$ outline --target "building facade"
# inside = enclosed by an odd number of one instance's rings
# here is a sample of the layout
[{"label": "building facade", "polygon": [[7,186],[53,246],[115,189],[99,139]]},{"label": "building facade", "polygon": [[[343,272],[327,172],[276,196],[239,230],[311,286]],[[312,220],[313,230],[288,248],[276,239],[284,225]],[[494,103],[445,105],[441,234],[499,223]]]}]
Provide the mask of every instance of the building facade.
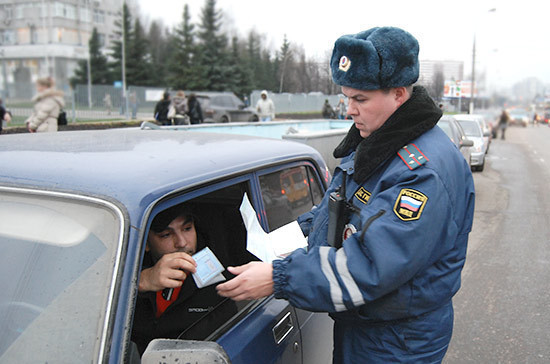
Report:
[{"label": "building facade", "polygon": [[430,87],[436,78],[436,74],[441,73],[443,74],[443,80],[450,80],[459,81],[464,79],[464,62],[460,61],[420,60],[420,66],[419,83]]},{"label": "building facade", "polygon": [[122,0],[0,0],[0,58],[1,62],[0,85],[2,98],[19,99],[29,99],[34,93],[34,82],[41,77],[50,76],[54,78],[59,89],[69,89],[69,81],[78,65],[78,61],[88,59],[88,45],[93,29],[97,29],[103,49],[109,50],[116,19],[120,19]]}]

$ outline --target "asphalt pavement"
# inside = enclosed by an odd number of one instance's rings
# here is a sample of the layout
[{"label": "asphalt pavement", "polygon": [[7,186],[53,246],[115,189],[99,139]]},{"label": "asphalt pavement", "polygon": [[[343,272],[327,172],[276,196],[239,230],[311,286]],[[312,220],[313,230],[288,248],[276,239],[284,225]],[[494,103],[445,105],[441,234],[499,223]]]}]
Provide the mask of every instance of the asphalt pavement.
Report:
[{"label": "asphalt pavement", "polygon": [[549,126],[509,127],[504,140],[498,139],[492,141],[484,172],[474,172],[476,192],[476,204],[473,229],[470,237],[466,264],[462,276],[462,288],[454,298],[455,314],[455,325],[453,338],[444,363],[550,363],[550,188],[550,149],[548,145],[550,130]]}]

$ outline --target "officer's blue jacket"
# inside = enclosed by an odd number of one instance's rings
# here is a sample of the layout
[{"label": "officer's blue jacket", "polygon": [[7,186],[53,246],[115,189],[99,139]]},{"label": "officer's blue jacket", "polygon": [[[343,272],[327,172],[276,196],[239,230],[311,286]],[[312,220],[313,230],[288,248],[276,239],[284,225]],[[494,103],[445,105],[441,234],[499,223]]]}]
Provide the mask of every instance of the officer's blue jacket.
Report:
[{"label": "officer's blue jacket", "polygon": [[[462,155],[440,128],[436,126],[423,132],[367,172],[362,171],[358,179],[357,151],[353,151],[345,157],[335,171],[330,187],[319,206],[299,219],[300,226],[308,238],[308,249],[299,249],[285,259],[272,262],[275,297],[288,299],[294,306],[314,311],[328,311],[335,320],[335,325],[342,324],[348,331],[361,330],[361,325],[390,325],[407,320],[413,320],[443,307],[449,307],[451,324],[447,334],[447,345],[452,331],[452,310],[451,299],[460,287],[460,275],[465,261],[468,235],[472,226],[475,198],[473,181],[469,166]],[[346,175],[346,198],[357,210],[350,215],[342,248],[332,248],[327,240],[329,194],[342,184]],[[335,351],[344,356],[334,362],[355,362],[367,345],[354,345],[346,347],[348,341],[335,339]]]}]

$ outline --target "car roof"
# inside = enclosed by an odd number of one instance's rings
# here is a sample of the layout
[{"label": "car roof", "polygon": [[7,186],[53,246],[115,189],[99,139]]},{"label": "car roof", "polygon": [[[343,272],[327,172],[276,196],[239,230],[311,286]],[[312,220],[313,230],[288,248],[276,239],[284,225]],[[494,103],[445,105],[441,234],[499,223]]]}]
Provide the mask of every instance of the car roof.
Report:
[{"label": "car roof", "polygon": [[324,167],[322,159],[316,150],[304,144],[277,139],[260,138],[240,135],[162,130],[117,129],[119,130],[73,131],[52,133],[18,134],[2,136],[0,147],[0,186],[24,187],[73,192],[84,195],[109,197],[118,201],[130,209],[149,204],[166,194],[212,180],[250,170],[266,165],[298,159],[309,159]]}]

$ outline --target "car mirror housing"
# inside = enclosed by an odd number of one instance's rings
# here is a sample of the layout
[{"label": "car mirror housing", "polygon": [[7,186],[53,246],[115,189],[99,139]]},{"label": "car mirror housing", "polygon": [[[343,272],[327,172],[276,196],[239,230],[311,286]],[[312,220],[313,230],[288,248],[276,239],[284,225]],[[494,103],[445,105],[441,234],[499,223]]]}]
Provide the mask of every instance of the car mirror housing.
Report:
[{"label": "car mirror housing", "polygon": [[461,149],[463,147],[470,147],[474,146],[474,142],[472,140],[468,139],[464,139],[460,144]]},{"label": "car mirror housing", "polygon": [[223,348],[215,342],[203,341],[177,340],[167,339],[155,339],[149,343],[143,354],[141,364],[175,363],[173,364],[187,363],[208,364],[208,363],[231,364],[231,361]]}]

